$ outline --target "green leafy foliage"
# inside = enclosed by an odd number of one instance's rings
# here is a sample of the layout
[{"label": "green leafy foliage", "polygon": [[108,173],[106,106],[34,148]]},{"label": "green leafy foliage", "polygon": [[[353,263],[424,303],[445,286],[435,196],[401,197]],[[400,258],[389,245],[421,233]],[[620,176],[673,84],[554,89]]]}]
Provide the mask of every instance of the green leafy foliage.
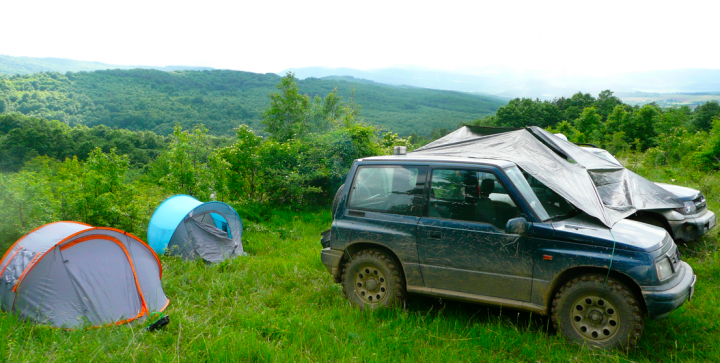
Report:
[{"label": "green leafy foliage", "polygon": [[28,117],[18,114],[0,115],[0,143],[4,170],[20,172],[0,175],[0,217],[12,221],[0,227],[0,244],[6,245],[28,230],[53,220],[77,220],[96,226],[112,226],[143,236],[151,213],[165,197],[175,194],[187,194],[202,200],[217,199],[231,204],[251,218],[282,206],[296,206],[327,202],[344,179],[353,160],[363,157],[391,153],[394,146],[403,145],[412,148],[410,141],[390,132],[385,132],[362,121],[358,106],[351,101],[347,102],[334,89],[324,97],[310,97],[298,94],[296,80],[289,74],[278,86],[281,92],[270,96],[274,99],[265,115],[303,115],[300,121],[278,122],[272,129],[272,137],[263,138],[246,125],[238,126],[234,141],[210,136],[202,124],[186,130],[178,123],[170,136],[163,137],[147,131],[136,132],[99,126],[69,126],[61,122]]},{"label": "green leafy foliage", "polygon": [[[5,112],[19,112],[25,115],[63,122],[71,126],[80,125],[92,126],[103,125],[138,131],[147,130],[162,135],[171,134],[176,123],[187,129],[203,123],[209,130],[209,134],[231,136],[238,124],[245,124],[262,134],[264,113],[273,101],[267,97],[282,78],[273,74],[261,74],[236,71],[182,71],[168,72],[144,69],[127,70],[105,70],[92,72],[40,73],[18,76],[0,76],[0,103],[5,105]],[[310,103],[317,96],[323,97],[337,89],[337,97],[352,98],[364,107],[364,113],[369,123],[405,135],[415,132],[427,134],[436,126],[453,128],[460,124],[495,112],[505,102],[493,97],[457,92],[350,82],[341,80],[322,80],[313,78],[296,82],[296,100]]]},{"label": "green leafy foliage", "polygon": [[211,172],[208,162],[211,150],[207,141],[207,129],[202,126],[195,127],[192,131],[184,130],[178,125],[174,130],[168,150],[162,155],[159,161],[164,164],[165,175],[158,181],[168,189],[176,193],[191,195],[201,199],[208,199],[211,192]]},{"label": "green leafy foliage", "polygon": [[[577,93],[570,98],[559,98],[552,101],[545,101],[526,99],[515,99],[499,109],[496,115],[474,120],[474,125],[520,128],[530,126],[541,126],[551,132],[564,134],[570,141],[578,143],[591,143],[604,148],[614,154],[623,154],[629,152],[646,152],[642,161],[657,166],[681,165],[689,170],[717,170],[720,165],[720,128],[713,123],[720,117],[720,105],[715,101],[710,101],[691,110],[688,106],[675,107],[663,109],[654,104],[648,104],[641,106],[631,106],[624,104],[608,90],[604,90],[596,98],[589,94]],[[430,139],[418,138],[413,139],[426,143],[444,135],[446,130],[435,129]]]},{"label": "green leafy foliage", "polygon": [[108,154],[97,148],[91,152],[86,161],[81,161],[76,157],[68,158],[61,162],[47,157],[40,156],[26,163],[24,168],[18,173],[0,174],[0,217],[8,221],[0,227],[0,246],[6,247],[20,236],[41,225],[58,220],[72,220],[84,222],[91,225],[113,227],[143,236],[145,232],[151,211],[159,204],[157,189],[151,185],[133,183],[128,180],[129,158],[125,155],[118,155],[113,148]]},{"label": "green leafy foliage", "polygon": [[270,106],[263,115],[263,123],[268,131],[277,141],[286,141],[300,135],[304,135],[310,128],[310,120],[312,116],[310,113],[310,97],[300,93],[294,74],[288,73],[277,87],[283,93],[271,93],[270,98],[271,102]]},{"label": "green leafy foliage", "polygon": [[110,226],[129,231],[138,231],[144,227],[137,222],[143,223],[142,211],[135,202],[134,197],[136,191],[134,187],[125,182],[129,164],[127,156],[116,154],[114,149],[107,154],[97,148],[91,152],[86,162],[82,163],[75,158],[65,160],[58,168],[56,176],[57,182],[56,195],[60,202],[60,213],[63,220],[79,220],[94,226]]},{"label": "green leafy foliage", "polygon": [[316,96],[312,101],[308,96],[299,94],[294,75],[290,72],[278,86],[280,92],[271,94],[271,105],[265,112],[265,122],[271,138],[264,140],[247,127],[241,126],[236,133],[236,144],[216,151],[217,165],[224,165],[226,172],[219,176],[225,189],[220,191],[219,198],[253,203],[296,204],[329,197],[337,186],[341,184],[353,159],[391,152],[393,147],[399,145],[411,146],[409,140],[401,138],[395,133],[381,132],[375,127],[364,123],[360,119],[359,107],[352,102],[345,102],[335,88],[323,98]]},{"label": "green leafy foliage", "polygon": [[604,125],[601,121],[601,116],[596,111],[595,107],[591,107],[585,108],[579,117],[574,121],[575,125],[575,128],[579,134],[577,136],[578,138],[582,137],[590,141],[601,140],[604,132]]},{"label": "green leafy foliage", "polygon": [[505,127],[523,127],[527,125],[535,125],[541,127],[553,126],[562,120],[562,115],[560,110],[554,103],[546,101],[534,100],[525,98],[521,99],[517,98],[510,101],[508,105],[500,108],[495,116],[494,122]]},{"label": "green leafy foliage", "polygon": [[0,174],[0,214],[6,221],[0,225],[0,246],[7,247],[9,242],[17,239],[23,234],[38,226],[57,220],[58,216],[57,210],[58,202],[53,196],[50,179],[41,172],[24,171],[19,173],[9,174]]},{"label": "green leafy foliage", "polygon": [[[278,123],[276,133],[266,139],[244,124],[236,129],[234,140],[217,142],[201,124],[187,129],[179,125],[155,147],[140,147],[138,133],[101,127],[70,126],[66,124],[12,114],[0,117],[0,151],[15,159],[6,170],[20,171],[0,174],[0,245],[5,248],[23,234],[44,223],[66,219],[123,229],[144,238],[150,215],[163,199],[175,193],[189,193],[205,201],[213,196],[236,207],[245,221],[244,247],[250,256],[211,266],[163,256],[163,288],[172,301],[166,312],[173,317],[170,325],[157,333],[144,333],[134,324],[97,329],[68,331],[25,322],[10,314],[0,315],[0,352],[9,361],[130,361],[485,361],[664,361],[670,356],[680,361],[719,361],[720,347],[712,337],[720,328],[716,318],[720,294],[712,283],[720,278],[717,230],[690,246],[680,246],[683,257],[698,273],[695,298],[663,320],[647,321],[638,349],[630,352],[603,352],[569,344],[549,331],[547,318],[475,305],[412,297],[405,309],[372,312],[351,308],[319,260],[318,234],[330,226],[329,199],[355,158],[391,152],[393,145],[414,146],[410,141],[362,122],[358,106],[332,89],[325,96],[285,106],[280,92],[277,107],[308,116],[302,120],[309,126],[298,128],[296,122]],[[557,121],[552,127],[574,140],[588,136],[597,139],[635,171],[654,180],[695,187],[705,192],[711,211],[720,206],[720,185],[717,174],[701,168],[717,168],[720,152],[720,117],[715,117],[709,132],[688,129],[695,114],[686,109],[631,108],[617,104],[606,117],[598,104],[583,108],[574,119]],[[625,132],[652,125],[654,134],[629,144]],[[148,150],[149,163],[120,151],[123,139],[134,147],[127,150]],[[90,148],[82,157],[80,151],[65,152],[55,144],[71,147],[85,142],[109,146]],[[434,138],[449,131],[444,127],[435,129]],[[323,205],[322,212],[311,211],[314,203]],[[14,142],[23,144],[9,154]],[[655,145],[641,153],[644,143]]]},{"label": "green leafy foliage", "polygon": [[119,129],[113,129],[103,125],[91,127],[81,126],[70,127],[64,123],[31,117],[26,117],[18,113],[11,114],[0,114],[0,171],[17,171],[28,161],[37,156],[46,156],[59,160],[76,156],[81,160],[85,160],[92,150],[97,147],[108,153],[114,147],[119,154],[127,155],[130,163],[135,166],[140,167],[149,163],[156,158],[166,146],[165,137],[147,131],[137,132]]},{"label": "green leafy foliage", "polygon": [[692,120],[693,125],[697,130],[708,131],[713,127],[712,120],[720,115],[720,103],[717,101],[709,101],[699,106],[695,109],[694,116]]}]

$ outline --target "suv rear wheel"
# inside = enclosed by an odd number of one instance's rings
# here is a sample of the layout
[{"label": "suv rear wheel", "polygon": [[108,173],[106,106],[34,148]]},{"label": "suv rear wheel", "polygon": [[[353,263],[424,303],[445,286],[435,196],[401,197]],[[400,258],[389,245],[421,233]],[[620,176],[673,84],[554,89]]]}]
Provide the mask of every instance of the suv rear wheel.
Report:
[{"label": "suv rear wheel", "polygon": [[641,335],[644,324],[644,316],[639,304],[629,289],[622,283],[610,277],[605,285],[606,276],[598,275],[583,275],[568,282],[559,290],[552,304],[552,320],[555,327],[562,335],[570,341],[581,344],[586,343],[601,348],[611,349],[615,348],[628,349],[634,347]]},{"label": "suv rear wheel", "polygon": [[347,262],[343,270],[341,281],[346,298],[355,305],[362,309],[368,308],[373,309],[398,305],[405,299],[405,283],[398,263],[384,252],[373,249],[359,251]]}]

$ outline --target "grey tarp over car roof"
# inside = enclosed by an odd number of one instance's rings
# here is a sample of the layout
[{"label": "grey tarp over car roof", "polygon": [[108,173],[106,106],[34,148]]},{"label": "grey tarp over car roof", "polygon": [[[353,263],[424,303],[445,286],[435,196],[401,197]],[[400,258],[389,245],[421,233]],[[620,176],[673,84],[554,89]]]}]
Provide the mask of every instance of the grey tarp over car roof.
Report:
[{"label": "grey tarp over car roof", "polygon": [[474,133],[470,127],[464,127],[416,150],[413,154],[451,156],[507,160],[515,163],[522,169],[589,215],[595,217],[608,227],[639,210],[683,207],[681,203],[672,194],[625,168],[609,162],[571,143],[558,138],[544,130],[537,127],[485,136]]},{"label": "grey tarp over car roof", "polygon": [[86,325],[98,326],[106,324],[126,322],[164,309],[169,302],[161,286],[161,267],[157,257],[147,245],[135,237],[122,231],[106,228],[97,228],[77,222],[57,222],[40,227],[24,236],[13,245],[0,262],[0,306],[3,311],[16,313],[23,318],[58,327],[71,328]]}]

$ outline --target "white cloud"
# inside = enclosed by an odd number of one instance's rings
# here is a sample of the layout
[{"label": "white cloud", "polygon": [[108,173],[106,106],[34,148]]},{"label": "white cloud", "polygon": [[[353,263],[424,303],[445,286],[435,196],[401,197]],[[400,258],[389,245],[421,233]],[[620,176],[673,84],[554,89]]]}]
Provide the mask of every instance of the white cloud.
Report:
[{"label": "white cloud", "polygon": [[720,68],[720,29],[717,25],[720,1],[464,1],[165,1],[1,0],[0,55],[68,58],[117,64],[206,66],[260,72],[275,72],[292,67],[321,66],[367,69],[399,65],[412,65],[438,69],[487,71],[497,68],[600,76],[617,72],[681,68]]}]

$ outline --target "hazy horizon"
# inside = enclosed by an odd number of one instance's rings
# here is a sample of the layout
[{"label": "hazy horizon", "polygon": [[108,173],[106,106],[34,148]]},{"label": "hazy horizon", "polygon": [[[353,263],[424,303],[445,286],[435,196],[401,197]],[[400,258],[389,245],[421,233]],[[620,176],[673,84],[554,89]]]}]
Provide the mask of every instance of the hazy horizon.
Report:
[{"label": "hazy horizon", "polygon": [[325,0],[301,3],[286,1],[247,2],[206,1],[200,7],[194,2],[181,0],[168,7],[161,3],[136,0],[98,2],[87,0],[52,1],[29,0],[4,4],[5,14],[33,14],[32,27],[22,16],[6,16],[0,28],[0,54],[14,56],[63,58],[122,65],[207,67],[265,73],[276,73],[289,68],[320,67],[342,67],[364,70],[417,67],[459,73],[476,74],[485,72],[538,73],[553,77],[601,77],[631,72],[701,68],[720,69],[720,49],[712,45],[720,33],[715,20],[720,3],[715,1],[661,2],[640,2],[608,1],[601,4],[561,0],[551,2],[517,1],[501,2],[453,1],[447,2],[415,1],[344,3]]},{"label": "hazy horizon", "polygon": [[[415,66],[403,66],[364,70],[342,67],[338,68],[318,67],[290,68],[274,74],[283,75],[288,71],[293,71],[300,80],[310,77],[319,78],[334,76],[349,76],[382,84],[464,92],[492,95],[508,99],[518,97],[549,99],[561,97],[568,97],[578,92],[597,94],[602,90],[609,89],[629,100],[629,96],[640,103],[655,102],[654,98],[638,98],[637,92],[662,94],[677,93],[714,93],[713,99],[720,97],[720,70],[704,69],[685,69],[661,71],[630,72],[602,77],[592,76],[575,76],[559,73],[501,70],[487,68],[468,73],[462,73]],[[0,74],[23,74],[47,71],[67,72],[92,71],[106,69],[119,69],[142,68],[166,71],[181,70],[207,70],[215,68],[186,66],[179,64],[161,67],[143,65],[111,64],[51,57],[41,58],[15,57],[0,55]],[[672,101],[670,105],[697,103],[698,97],[686,97],[679,101]]]}]

